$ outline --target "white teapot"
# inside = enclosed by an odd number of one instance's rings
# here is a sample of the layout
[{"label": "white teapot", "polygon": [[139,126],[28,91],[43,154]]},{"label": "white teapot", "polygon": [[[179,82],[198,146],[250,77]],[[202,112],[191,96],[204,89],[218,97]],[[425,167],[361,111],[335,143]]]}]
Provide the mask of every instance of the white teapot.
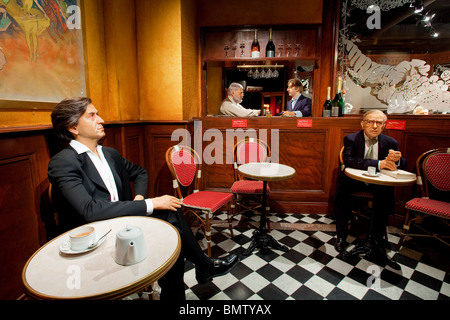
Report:
[{"label": "white teapot", "polygon": [[147,248],[142,230],[140,227],[127,225],[125,228],[117,232],[116,236],[115,251],[115,260],[117,264],[128,266],[139,262],[143,260],[147,257]]}]

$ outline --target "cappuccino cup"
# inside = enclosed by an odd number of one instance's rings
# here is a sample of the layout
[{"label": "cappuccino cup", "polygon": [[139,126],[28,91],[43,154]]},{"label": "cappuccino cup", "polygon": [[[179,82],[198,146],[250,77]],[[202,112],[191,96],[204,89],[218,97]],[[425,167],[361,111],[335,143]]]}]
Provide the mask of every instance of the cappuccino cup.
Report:
[{"label": "cappuccino cup", "polygon": [[79,251],[87,249],[94,243],[95,237],[95,228],[91,226],[83,226],[72,230],[69,233],[70,244],[70,248],[75,251]]},{"label": "cappuccino cup", "polygon": [[367,169],[367,173],[370,175],[375,175],[376,173],[376,167],[372,166],[369,166]]}]

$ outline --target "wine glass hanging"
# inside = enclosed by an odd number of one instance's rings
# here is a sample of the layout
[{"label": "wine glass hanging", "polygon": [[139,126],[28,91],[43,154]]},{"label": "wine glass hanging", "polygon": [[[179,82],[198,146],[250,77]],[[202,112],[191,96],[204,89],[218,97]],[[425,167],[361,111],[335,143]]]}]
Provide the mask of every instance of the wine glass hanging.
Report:
[{"label": "wine glass hanging", "polygon": [[259,79],[268,79],[275,78],[279,77],[279,72],[277,69],[285,67],[282,65],[240,65],[236,67],[239,69],[237,70],[247,72],[247,74],[246,74],[248,78]]}]

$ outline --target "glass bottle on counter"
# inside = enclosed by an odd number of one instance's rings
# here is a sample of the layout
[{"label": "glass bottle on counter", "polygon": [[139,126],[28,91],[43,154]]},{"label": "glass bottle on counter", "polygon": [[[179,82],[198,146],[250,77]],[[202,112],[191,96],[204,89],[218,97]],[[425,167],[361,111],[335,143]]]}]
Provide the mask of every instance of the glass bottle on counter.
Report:
[{"label": "glass bottle on counter", "polygon": [[332,102],[332,109],[331,116],[334,117],[343,117],[344,113],[344,101],[342,95],[342,78],[340,75],[338,78],[337,91],[335,96]]},{"label": "glass bottle on counter", "polygon": [[254,39],[251,48],[251,57],[254,58],[259,58],[260,56],[260,47],[257,35],[257,29],[255,29],[254,35]]},{"label": "glass bottle on counter", "polygon": [[275,46],[272,39],[272,28],[270,28],[269,31],[269,40],[266,46],[266,57],[275,57]]},{"label": "glass bottle on counter", "polygon": [[267,117],[271,117],[272,115],[272,114],[269,108],[269,104],[264,104],[265,112],[264,110],[264,115]]},{"label": "glass bottle on counter", "polygon": [[327,98],[323,106],[323,117],[330,117],[331,115],[332,106],[331,97],[331,87],[328,87],[327,90]]}]

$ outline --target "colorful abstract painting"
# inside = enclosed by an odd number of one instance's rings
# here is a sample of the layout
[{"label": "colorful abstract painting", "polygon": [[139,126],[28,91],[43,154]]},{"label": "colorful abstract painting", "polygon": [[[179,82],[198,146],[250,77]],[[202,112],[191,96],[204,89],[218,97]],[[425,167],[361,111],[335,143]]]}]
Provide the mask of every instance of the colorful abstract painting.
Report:
[{"label": "colorful abstract painting", "polygon": [[86,87],[84,70],[83,45],[79,0],[0,0],[0,99],[9,101],[58,102],[65,98],[86,95]]}]

